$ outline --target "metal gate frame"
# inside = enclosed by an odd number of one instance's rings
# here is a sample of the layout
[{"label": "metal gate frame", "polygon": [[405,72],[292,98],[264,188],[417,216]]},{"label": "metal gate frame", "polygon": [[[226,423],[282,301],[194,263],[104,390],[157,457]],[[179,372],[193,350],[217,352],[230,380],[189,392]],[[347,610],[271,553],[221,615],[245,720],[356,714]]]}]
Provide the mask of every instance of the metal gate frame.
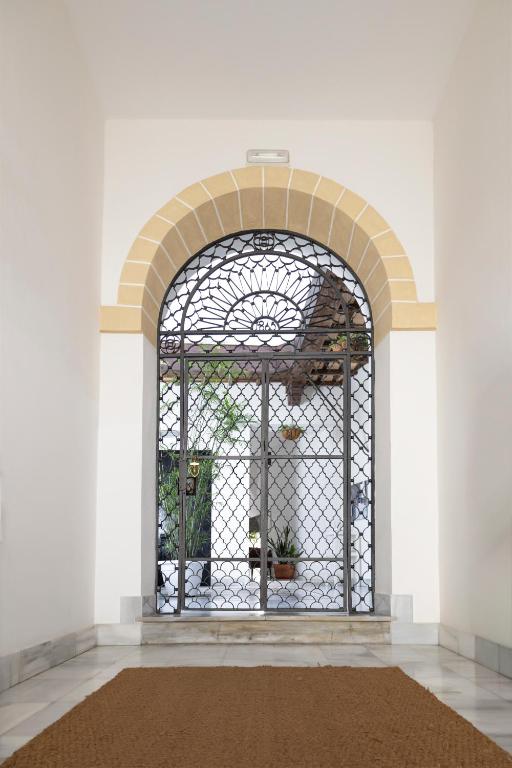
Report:
[{"label": "metal gate frame", "polygon": [[[372,389],[371,400],[371,434],[370,438],[371,470],[371,498],[369,503],[371,510],[371,566],[371,608],[363,611],[352,606],[352,550],[351,530],[352,518],[351,483],[351,443],[353,436],[351,402],[351,356],[362,356],[362,352],[352,349],[350,344],[344,352],[297,352],[288,355],[281,352],[233,353],[208,354],[208,359],[219,359],[233,361],[261,361],[261,452],[259,456],[244,457],[228,455],[217,457],[221,459],[258,458],[262,469],[262,480],[260,506],[260,605],[256,612],[299,613],[372,613],[374,609],[375,575],[375,534],[374,515],[375,493],[374,451],[375,443],[375,402]],[[344,467],[343,520],[343,556],[331,559],[343,564],[343,605],[340,609],[302,608],[298,611],[291,609],[269,609],[267,603],[267,569],[262,565],[267,563],[268,549],[268,461],[277,457],[269,452],[269,362],[276,359],[341,360],[343,373],[343,455],[330,458],[342,458]],[[187,468],[190,458],[188,447],[188,396],[189,380],[188,361],[205,360],[205,355],[187,352],[186,345],[187,333],[184,329],[185,315],[192,293],[187,299],[181,322],[179,353],[174,357],[179,358],[180,402],[179,503],[178,597],[175,613],[201,610],[186,606],[185,583],[187,554],[186,549],[186,490]],[[158,388],[161,382],[160,369],[162,354],[162,318],[168,295],[179,276],[203,253],[216,245],[240,236],[283,235],[320,246],[337,259],[341,267],[352,275],[370,308],[368,297],[360,281],[343,259],[322,244],[300,234],[279,230],[247,230],[214,241],[188,260],[170,284],[160,311],[158,329]],[[365,354],[370,364],[372,388],[375,380],[373,326],[370,313],[370,326],[363,329],[370,339],[369,351]],[[335,332],[346,333],[349,338],[351,333],[359,333],[362,329],[345,327],[325,329],[326,336]],[[160,396],[157,400],[157,467],[159,460],[160,423]],[[233,610],[243,612],[255,612],[254,608],[207,608],[206,613]],[[157,471],[156,485],[157,531],[157,553],[159,544],[158,535],[160,518]],[[315,269],[306,259],[294,255],[293,259]],[[209,330],[208,335],[213,337],[217,334],[226,336],[226,329],[219,331]],[[321,331],[302,328],[300,334],[314,333],[318,335]],[[201,557],[201,561],[218,562],[221,558]],[[267,331],[275,335],[286,333],[288,329]],[[242,254],[238,253],[223,262],[236,261]],[[308,563],[316,560],[324,562],[328,559],[307,557]],[[240,332],[229,328],[229,334]],[[225,558],[225,561],[234,562],[234,558]],[[318,458],[315,456],[301,456],[301,458]],[[258,330],[258,336],[267,332]]]}]

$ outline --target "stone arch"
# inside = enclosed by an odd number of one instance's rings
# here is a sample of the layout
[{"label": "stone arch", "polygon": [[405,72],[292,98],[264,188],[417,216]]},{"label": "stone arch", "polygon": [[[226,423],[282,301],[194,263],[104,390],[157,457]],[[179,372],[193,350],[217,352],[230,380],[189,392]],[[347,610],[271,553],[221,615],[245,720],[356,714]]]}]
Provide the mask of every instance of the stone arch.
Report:
[{"label": "stone arch", "polygon": [[101,332],[142,333],[156,345],[158,316],[164,295],[173,278],[186,261],[207,244],[224,236],[248,229],[282,229],[309,236],[328,247],[348,263],[365,286],[372,309],[376,344],[391,330],[433,330],[436,326],[435,304],[418,302],[415,280],[409,260],[401,244],[385,220],[362,198],[340,184],[314,173],[296,169],[268,166],[253,166],[222,173],[189,186],[155,213],[142,229],[133,243],[121,273],[116,306],[101,307]]}]

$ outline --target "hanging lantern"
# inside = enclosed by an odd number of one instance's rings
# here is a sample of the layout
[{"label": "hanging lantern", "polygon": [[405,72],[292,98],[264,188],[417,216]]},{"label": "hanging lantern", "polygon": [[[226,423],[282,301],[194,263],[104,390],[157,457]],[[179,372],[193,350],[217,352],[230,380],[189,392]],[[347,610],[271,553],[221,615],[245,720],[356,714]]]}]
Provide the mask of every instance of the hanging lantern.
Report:
[{"label": "hanging lantern", "polygon": [[198,459],[197,457],[193,457],[190,462],[189,465],[189,469],[188,473],[194,478],[198,477],[200,468],[200,464]]}]

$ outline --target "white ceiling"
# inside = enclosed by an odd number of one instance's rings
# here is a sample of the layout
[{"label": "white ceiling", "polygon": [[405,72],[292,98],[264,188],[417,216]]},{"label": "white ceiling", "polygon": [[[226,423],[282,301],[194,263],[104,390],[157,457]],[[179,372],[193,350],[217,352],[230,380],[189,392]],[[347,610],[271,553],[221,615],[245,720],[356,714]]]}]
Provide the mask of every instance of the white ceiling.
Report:
[{"label": "white ceiling", "polygon": [[107,117],[138,117],[360,119],[431,119],[477,0],[65,0]]}]

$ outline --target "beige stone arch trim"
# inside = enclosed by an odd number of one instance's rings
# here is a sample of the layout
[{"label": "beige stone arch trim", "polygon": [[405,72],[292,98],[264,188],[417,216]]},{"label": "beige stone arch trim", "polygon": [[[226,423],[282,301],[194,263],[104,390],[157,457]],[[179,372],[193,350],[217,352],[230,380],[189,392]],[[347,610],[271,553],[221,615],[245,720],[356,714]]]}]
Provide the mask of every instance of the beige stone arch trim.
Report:
[{"label": "beige stone arch trim", "polygon": [[100,327],[103,332],[142,333],[156,345],[159,309],[169,283],[185,262],[209,243],[230,234],[249,229],[282,229],[309,236],[330,248],[350,265],[366,288],[372,309],[376,342],[380,341],[390,330],[433,330],[436,326],[436,304],[418,302],[415,281],[409,260],[401,244],[385,220],[362,198],[334,181],[310,172],[280,167],[257,166],[238,169],[219,174],[188,187],[162,207],[145,225],[134,242],[122,269],[116,306],[102,306]]}]

